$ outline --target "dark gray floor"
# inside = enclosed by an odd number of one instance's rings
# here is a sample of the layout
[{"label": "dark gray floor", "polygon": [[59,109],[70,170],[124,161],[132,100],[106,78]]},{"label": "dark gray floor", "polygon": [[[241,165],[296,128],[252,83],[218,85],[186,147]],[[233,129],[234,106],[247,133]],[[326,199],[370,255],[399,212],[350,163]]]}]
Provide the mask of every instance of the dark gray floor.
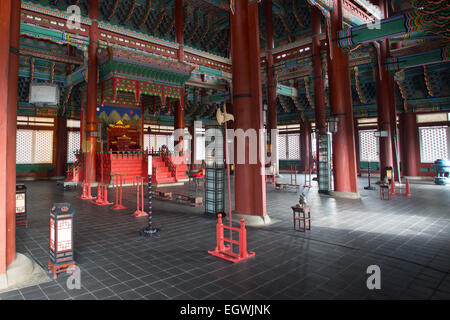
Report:
[{"label": "dark gray floor", "polygon": [[[312,231],[305,233],[293,232],[291,206],[298,201],[298,193],[294,191],[275,191],[272,185],[267,185],[267,207],[269,215],[278,222],[263,228],[248,228],[248,249],[257,253],[254,258],[234,265],[206,253],[215,247],[215,220],[204,216],[202,207],[194,208],[173,202],[153,201],[154,223],[161,228],[161,238],[145,239],[139,238],[138,231],[147,224],[145,218],[134,218],[129,215],[136,207],[134,188],[126,188],[126,204],[130,209],[118,212],[77,199],[81,190],[64,192],[55,188],[55,182],[27,182],[30,228],[17,230],[17,252],[30,254],[43,268],[47,265],[49,241],[49,210],[53,202],[69,201],[76,210],[74,235],[76,261],[81,270],[82,289],[68,290],[66,283],[68,275],[64,274],[45,284],[0,294],[0,299],[450,299],[450,187],[436,186],[428,182],[412,184],[412,197],[394,196],[391,201],[380,201],[378,191],[366,191],[361,188],[367,184],[366,179],[360,179],[362,200],[336,199],[318,194],[316,183],[306,196],[312,207]],[[368,290],[366,284],[368,276],[366,270],[369,265],[378,265],[381,269],[381,290]],[[181,190],[187,187],[176,187]]]}]

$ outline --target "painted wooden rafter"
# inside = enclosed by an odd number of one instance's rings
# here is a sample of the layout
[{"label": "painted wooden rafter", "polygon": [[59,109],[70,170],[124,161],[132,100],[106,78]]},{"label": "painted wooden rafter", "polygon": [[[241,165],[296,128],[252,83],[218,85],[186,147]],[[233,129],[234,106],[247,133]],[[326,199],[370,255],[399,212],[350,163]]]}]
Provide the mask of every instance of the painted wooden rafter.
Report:
[{"label": "painted wooden rafter", "polygon": [[305,26],[302,22],[300,18],[297,10],[295,5],[296,1],[297,0],[292,0],[292,11],[296,20],[300,27],[305,28]]},{"label": "painted wooden rafter", "polygon": [[53,62],[51,66],[51,72],[50,81],[52,85],[54,83],[55,75],[56,62]]},{"label": "painted wooden rafter", "polygon": [[278,18],[279,17],[281,21],[283,26],[287,33],[289,41],[291,42],[293,41],[292,34],[292,33],[285,19],[285,13],[283,9],[283,12],[280,14],[278,14]]},{"label": "painted wooden rafter", "polygon": [[210,15],[208,14],[206,14],[204,18],[204,24],[206,24],[204,31],[197,42],[202,43],[203,40],[208,33],[210,28]]},{"label": "painted wooden rafter", "polygon": [[227,46],[228,41],[230,40],[229,37],[223,36],[221,40],[218,45],[219,50],[223,48],[226,44]]},{"label": "painted wooden rafter", "polygon": [[423,70],[424,80],[426,85],[427,91],[430,96],[434,96],[434,93],[431,87],[431,83],[430,85],[428,70],[426,65],[423,66]]},{"label": "painted wooden rafter", "polygon": [[136,7],[136,0],[132,0],[132,3],[129,11],[127,15],[122,23],[125,24],[128,22],[134,12],[134,11]]},{"label": "painted wooden rafter", "polygon": [[51,61],[69,64],[79,65],[83,65],[84,63],[85,62],[80,59],[78,59],[67,55],[63,56],[52,55],[51,53],[43,50],[38,49],[22,48],[19,50],[21,56],[30,56],[45,59]]},{"label": "painted wooden rafter", "polygon": [[[34,57],[30,57],[30,83],[31,85],[34,81],[34,73],[35,65],[34,67],[35,59]],[[28,100],[29,100],[31,96],[31,89],[29,93]]]},{"label": "painted wooden rafter", "polygon": [[[26,22],[32,23],[35,29],[40,33],[40,37],[48,38],[49,32],[59,39],[62,34],[62,39],[56,43],[64,42],[76,46],[87,54],[87,47],[89,28],[91,21],[88,17],[82,17],[82,25],[84,29],[77,30],[67,31],[63,25],[66,15],[56,10],[48,10],[38,5],[32,5],[22,2],[22,9],[26,15],[23,17],[24,21],[21,25],[21,34],[23,27],[30,25]],[[99,22],[100,38],[104,42],[146,51],[146,52],[159,54],[165,57],[174,58],[173,49],[177,48],[176,44],[149,36],[146,37],[141,31],[134,31],[126,30],[121,27],[115,27],[105,22]],[[187,59],[192,55],[201,57],[202,59],[190,62],[199,65],[210,66],[215,69],[224,70],[229,72],[231,68],[231,61],[222,61],[228,59],[201,51],[188,49],[193,52],[185,51]],[[146,47],[134,45],[135,41],[140,43],[144,42],[148,44]],[[51,28],[47,25],[49,20],[61,23],[54,24]],[[153,9],[148,6],[147,7],[149,13]],[[147,0],[147,4],[151,4],[151,0]],[[208,61],[214,61],[213,65]],[[41,32],[41,28],[46,30]]]},{"label": "painted wooden rafter", "polygon": [[309,76],[305,76],[304,79],[306,94],[308,101],[312,108],[315,108],[314,100],[311,95],[310,85],[309,80]]},{"label": "painted wooden rafter", "polygon": [[114,15],[118,6],[119,2],[119,0],[115,0],[115,1],[108,16],[104,17],[108,20],[110,20]]},{"label": "painted wooden rafter", "polygon": [[153,28],[152,27],[152,31],[153,35],[156,35],[156,33],[158,30],[162,22],[165,17],[166,13],[167,13],[161,5],[160,10],[160,16],[157,22]]},{"label": "painted wooden rafter", "polygon": [[211,46],[212,45],[213,45],[215,39],[221,30],[215,26],[212,34],[209,38],[206,44],[205,45],[206,50],[209,50]]},{"label": "painted wooden rafter", "polygon": [[400,80],[398,79],[394,79],[398,87],[400,92],[403,99],[403,103],[404,111],[407,111],[407,107],[408,99],[402,84]]},{"label": "painted wooden rafter", "polygon": [[169,26],[165,32],[164,31],[164,36],[167,36],[174,27],[175,25],[175,16],[173,16],[172,20]]},{"label": "painted wooden rafter", "polygon": [[196,88],[194,88],[193,93],[193,99],[191,111],[190,109],[189,112],[185,113],[187,114],[185,115],[189,117],[195,114],[199,106],[199,101],[198,103],[199,98],[198,89]]},{"label": "painted wooden rafter", "polygon": [[190,35],[186,40],[186,42],[190,42],[192,40],[196,33],[200,25],[200,19],[198,10],[196,9],[194,12],[194,27]]},{"label": "painted wooden rafter", "polygon": [[215,103],[211,103],[213,104],[206,105],[206,109],[207,109],[202,116],[204,118],[208,119],[212,117],[216,113],[217,109],[217,104]]},{"label": "painted wooden rafter", "polygon": [[277,96],[277,101],[281,107],[281,109],[282,109],[284,113],[288,113],[288,109],[287,109],[283,100],[282,101],[283,97],[284,96],[279,95],[281,96]]},{"label": "painted wooden rafter", "polygon": [[355,84],[356,90],[358,94],[359,99],[362,104],[367,104],[367,100],[362,91],[359,76],[359,71],[357,66],[354,66],[354,70]]},{"label": "painted wooden rafter", "polygon": [[189,20],[189,16],[191,12],[191,10],[189,6],[187,5],[183,7],[184,15],[184,19],[183,19],[185,22],[183,24],[183,32],[185,32],[187,27],[188,23],[186,23],[186,21],[190,21]]},{"label": "painted wooden rafter", "polygon": [[147,20],[152,9],[151,4],[151,0],[147,0],[146,5],[146,11],[140,23],[139,22],[138,28],[140,28],[144,25]]}]

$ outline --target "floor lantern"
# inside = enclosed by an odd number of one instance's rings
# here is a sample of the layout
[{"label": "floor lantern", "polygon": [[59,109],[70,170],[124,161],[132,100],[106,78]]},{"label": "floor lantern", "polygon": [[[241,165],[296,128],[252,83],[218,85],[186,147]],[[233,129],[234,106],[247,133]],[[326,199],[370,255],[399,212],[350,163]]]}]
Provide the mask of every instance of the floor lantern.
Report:
[{"label": "floor lantern", "polygon": [[26,193],[27,187],[23,184],[16,184],[16,225],[19,226],[23,226],[28,227],[27,213],[26,198]]},{"label": "floor lantern", "polygon": [[216,139],[216,138],[224,135],[224,130],[222,126],[210,125],[205,128],[206,134],[211,136],[211,138],[206,151],[205,172],[205,215],[216,217],[220,212],[224,218],[225,212],[224,202],[225,200],[225,173],[224,156],[223,152],[224,148],[224,144],[223,139]]},{"label": "floor lantern", "polygon": [[48,267],[53,273],[54,280],[56,278],[58,273],[65,272],[71,269],[75,272],[75,267],[73,243],[73,223],[74,211],[69,203],[54,203],[50,213],[50,259],[48,263]]}]

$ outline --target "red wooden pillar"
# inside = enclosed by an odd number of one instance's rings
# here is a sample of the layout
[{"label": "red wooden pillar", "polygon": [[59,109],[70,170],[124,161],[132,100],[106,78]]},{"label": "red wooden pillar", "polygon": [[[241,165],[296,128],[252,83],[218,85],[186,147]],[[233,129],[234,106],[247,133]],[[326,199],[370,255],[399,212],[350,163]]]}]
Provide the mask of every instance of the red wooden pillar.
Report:
[{"label": "red wooden pillar", "polygon": [[176,100],[176,104],[174,112],[174,128],[175,130],[179,129],[183,129],[183,131],[180,131],[181,136],[179,137],[178,141],[174,141],[174,146],[175,146],[181,143],[179,151],[182,152],[184,148],[183,147],[183,137],[185,126],[185,118],[184,97],[184,89],[181,89],[181,95],[179,100]]},{"label": "red wooden pillar", "polygon": [[319,37],[322,32],[320,20],[321,16],[321,12],[316,6],[310,6],[311,14],[311,20],[313,37],[312,40],[313,72],[314,78],[314,98],[315,118],[316,128],[319,134],[326,134],[326,124],[325,101],[325,92],[324,87],[322,61],[320,49],[320,42]]},{"label": "red wooden pillar", "polygon": [[[378,130],[387,132],[387,136],[379,138],[380,158],[380,179],[383,180],[386,173],[385,167],[394,167],[393,144],[393,136],[391,120],[390,103],[391,101],[389,97],[390,91],[388,78],[389,76],[388,71],[384,70],[384,64],[383,62],[387,56],[387,52],[388,40],[383,40],[380,44],[380,55],[376,54],[375,63],[377,108]],[[379,65],[379,60],[381,60],[381,65]]]},{"label": "red wooden pillar", "polygon": [[399,118],[400,118],[400,137],[402,165],[402,172],[404,176],[420,176],[420,157],[419,140],[419,136],[415,113],[402,113]]},{"label": "red wooden pillar", "polygon": [[8,149],[8,114],[9,110],[8,101],[8,85],[9,81],[10,29],[11,0],[0,2],[0,27],[3,32],[0,33],[0,41],[3,45],[0,48],[0,274],[5,274],[7,265],[7,254],[11,247],[7,240],[10,231],[7,226],[9,217],[11,213],[8,206],[8,197],[7,192],[12,186],[8,186],[8,163],[7,159]]},{"label": "red wooden pillar", "polygon": [[342,21],[342,0],[333,0],[333,9],[330,14],[330,19],[332,40],[327,50],[328,57],[328,69],[330,92],[330,111],[331,115],[338,118],[338,130],[333,136],[333,156],[334,178],[334,190],[336,195],[340,194],[344,195],[359,196],[357,179],[353,116],[348,54],[343,51],[337,44],[337,32],[343,28]]},{"label": "red wooden pillar", "polygon": [[59,177],[64,177],[66,173],[67,161],[67,151],[68,141],[67,136],[68,132],[67,131],[67,119],[62,115],[58,115],[56,123],[56,160],[54,176]]},{"label": "red wooden pillar", "polygon": [[276,89],[276,84],[273,66],[273,56],[272,51],[274,46],[273,31],[273,7],[272,0],[264,0],[264,10],[266,33],[266,50],[267,72],[267,103],[268,111],[267,115],[268,125],[268,135],[269,139],[268,150],[270,153],[272,163],[275,162],[278,169],[278,164],[277,141],[272,141],[271,130],[277,129],[277,112]]},{"label": "red wooden pillar", "polygon": [[[387,72],[389,82],[390,114],[390,118],[392,137],[393,155],[394,169],[394,173],[397,180],[400,175],[400,172],[398,172],[399,166],[397,166],[397,161],[400,162],[401,154],[401,148],[399,136],[399,132],[397,122],[397,113],[395,91],[395,83],[393,75],[391,73]],[[388,53],[390,51],[388,48]],[[389,54],[390,57],[390,52]]]},{"label": "red wooden pillar", "polygon": [[301,167],[302,171],[307,171],[310,169],[311,149],[311,124],[309,121],[305,121],[301,123],[300,141],[301,153],[301,157],[300,155],[302,165]]},{"label": "red wooden pillar", "polygon": [[[260,63],[259,47],[258,8],[257,2],[250,3],[246,0],[236,0],[234,14],[230,14],[231,26],[233,89],[233,112],[235,119],[234,126],[235,130],[241,129],[245,132],[249,128],[257,131],[262,128],[262,115]],[[264,217],[261,221],[265,221],[266,211],[266,198],[264,178],[262,171],[264,164],[258,159],[258,164],[249,164],[249,147],[247,143],[244,150],[237,150],[236,157],[238,152],[246,152],[246,164],[235,163],[235,212],[239,214]]]},{"label": "red wooden pillar", "polygon": [[[183,0],[175,0],[175,26],[176,40],[179,45],[178,55],[178,59],[180,62],[184,62],[184,33],[183,4]],[[184,89],[181,89],[181,95],[179,100],[177,100],[174,112],[174,129],[185,129],[184,117],[185,119],[184,98]],[[182,152],[183,150],[183,138],[181,135],[178,140],[179,141],[174,141],[174,147],[181,143],[179,151]]]},{"label": "red wooden pillar", "polygon": [[96,182],[96,146],[97,140],[96,136],[97,132],[97,75],[98,65],[97,61],[98,39],[98,21],[97,23],[98,15],[98,0],[89,0],[89,17],[93,19],[90,27],[89,34],[90,42],[88,50],[88,77],[87,92],[86,115],[86,158],[85,177],[88,182]]},{"label": "red wooden pillar", "polygon": [[[396,118],[393,119],[395,112],[391,109],[396,107],[391,104],[395,102],[394,89],[392,86],[393,82],[390,78],[392,77],[385,68],[385,61],[389,56],[389,39],[384,39],[379,42],[379,53],[375,52],[375,61],[376,89],[378,126],[378,130],[387,132],[388,136],[379,138],[380,158],[380,180],[384,179],[386,172],[385,167],[395,167],[394,162],[393,144],[394,134],[394,129],[396,126]],[[385,0],[380,0],[378,3],[381,11],[388,17],[388,8]]]},{"label": "red wooden pillar", "polygon": [[17,117],[17,96],[19,51],[20,11],[21,1],[17,1],[5,0],[0,2],[0,41],[3,44],[0,47],[0,274],[6,273],[6,269],[15,259],[16,254],[15,239],[15,200],[16,168],[16,139]]},{"label": "red wooden pillar", "polygon": [[[313,70],[314,82],[313,80],[314,90],[314,106],[316,130],[316,134],[326,134],[326,123],[325,100],[325,92],[324,88],[322,60],[321,56],[319,35],[322,33],[321,26],[321,12],[316,6],[310,6],[311,16],[311,24],[313,36],[312,41]],[[319,150],[319,140],[317,135],[316,138],[316,150]],[[316,169],[318,174],[319,167],[318,164],[318,158],[316,155]]]},{"label": "red wooden pillar", "polygon": [[[64,177],[66,173],[67,161],[68,132],[67,131],[67,120],[64,114],[60,114],[57,116],[56,129],[56,159],[54,176],[59,177]],[[73,47],[69,45],[68,48],[68,56],[73,56]],[[66,75],[69,75],[71,72],[71,66],[69,63],[66,70]]]},{"label": "red wooden pillar", "polygon": [[17,124],[18,92],[19,59],[20,37],[21,4],[21,0],[11,1],[11,14],[10,45],[8,87],[8,104],[7,119],[8,123],[7,128],[8,136],[7,145],[8,150],[7,157],[7,191],[6,189],[7,203],[6,205],[7,209],[6,221],[7,227],[7,235],[6,239],[7,243],[6,263],[9,265],[14,261],[16,256],[15,235],[16,226],[15,221],[16,189],[15,191],[16,179],[16,146]]},{"label": "red wooden pillar", "polygon": [[185,61],[184,60],[184,31],[183,10],[183,0],[176,0],[175,3],[175,26],[176,40],[179,45],[178,54],[178,60],[181,62]]},{"label": "red wooden pillar", "polygon": [[175,129],[179,129],[180,128],[184,129],[185,125],[185,117],[184,98],[184,89],[181,89],[181,95],[180,99],[176,100],[176,106],[174,111],[174,115],[175,123],[174,122]]}]

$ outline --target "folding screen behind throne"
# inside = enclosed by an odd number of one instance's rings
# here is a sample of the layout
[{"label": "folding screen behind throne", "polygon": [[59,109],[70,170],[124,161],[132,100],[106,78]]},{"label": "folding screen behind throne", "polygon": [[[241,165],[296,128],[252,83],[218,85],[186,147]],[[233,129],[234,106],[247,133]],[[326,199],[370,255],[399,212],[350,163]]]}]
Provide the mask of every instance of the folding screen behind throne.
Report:
[{"label": "folding screen behind throne", "polygon": [[140,143],[140,133],[138,130],[130,128],[130,125],[124,125],[120,120],[115,124],[110,124],[107,130],[107,147],[109,151],[136,151],[141,148]]}]

